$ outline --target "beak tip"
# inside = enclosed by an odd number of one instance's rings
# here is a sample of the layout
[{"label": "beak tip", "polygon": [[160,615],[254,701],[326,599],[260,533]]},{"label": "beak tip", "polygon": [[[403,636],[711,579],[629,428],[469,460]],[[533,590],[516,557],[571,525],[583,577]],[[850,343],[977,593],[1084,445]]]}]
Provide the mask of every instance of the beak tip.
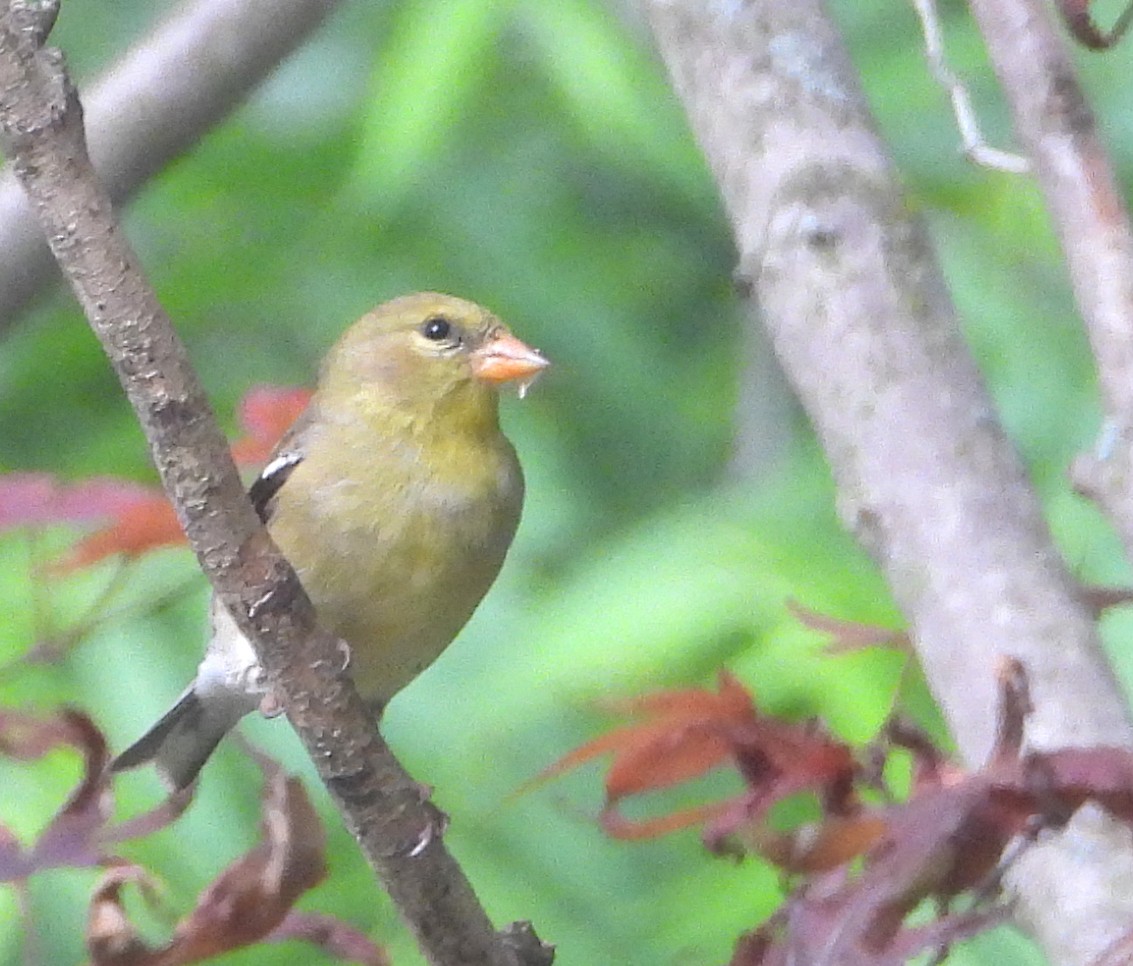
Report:
[{"label": "beak tip", "polygon": [[551,364],[549,359],[538,350],[530,347],[510,333],[504,332],[493,338],[478,350],[474,357],[473,370],[477,378],[486,383],[500,385],[510,382],[530,383]]}]

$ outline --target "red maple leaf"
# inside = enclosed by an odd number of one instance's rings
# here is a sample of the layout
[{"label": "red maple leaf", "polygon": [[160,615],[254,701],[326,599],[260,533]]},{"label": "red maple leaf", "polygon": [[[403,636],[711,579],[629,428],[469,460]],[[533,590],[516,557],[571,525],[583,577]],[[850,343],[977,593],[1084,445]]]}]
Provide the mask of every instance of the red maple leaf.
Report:
[{"label": "red maple leaf", "polygon": [[[606,803],[601,815],[602,827],[615,838],[629,839],[653,837],[711,819],[706,836],[715,848],[741,824],[749,822],[786,796],[808,789],[829,792],[844,786],[853,764],[849,749],[806,724],[782,723],[759,712],[746,688],[727,671],[720,672],[717,692],[698,688],[658,692],[620,703],[620,709],[644,720],[601,736],[570,752],[543,772],[537,781],[553,777],[601,755],[611,753],[615,756],[605,779]],[[749,784],[748,790],[736,798],[704,804],[643,821],[626,819],[616,807],[625,798],[673,786],[729,764],[734,765]]]},{"label": "red maple leaf", "polygon": [[[185,544],[185,537],[173,508],[161,489],[111,477],[99,477],[68,484],[47,473],[14,473],[0,476],[0,530],[98,522],[105,524],[79,540],[62,558],[50,564],[50,573],[65,574],[88,567],[116,554],[133,559],[158,548]],[[235,460],[244,465],[264,462],[312,397],[310,390],[262,386],[250,390],[241,401],[239,420],[246,433],[232,447]]]},{"label": "red maple leaf", "polygon": [[184,543],[184,536],[172,507],[160,489],[121,479],[102,477],[66,484],[47,473],[15,473],[0,476],[0,530],[24,527],[37,528],[53,524],[83,524],[95,521],[108,521],[107,525],[83,538],[50,568],[54,573],[68,573],[119,553],[134,557],[156,548]]}]

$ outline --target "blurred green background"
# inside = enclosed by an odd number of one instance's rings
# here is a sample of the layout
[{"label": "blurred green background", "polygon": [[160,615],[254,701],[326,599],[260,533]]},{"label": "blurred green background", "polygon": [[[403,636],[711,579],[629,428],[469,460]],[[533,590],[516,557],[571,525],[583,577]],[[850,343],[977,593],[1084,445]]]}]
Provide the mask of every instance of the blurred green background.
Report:
[{"label": "blurred green background", "polygon": [[[713,186],[633,7],[588,0],[406,0],[348,5],[229,121],[152,184],[129,211],[128,230],[229,428],[237,399],[254,383],[304,384],[341,328],[371,305],[405,291],[435,287],[488,304],[556,363],[525,403],[504,400],[504,420],[528,470],[529,496],[521,531],[502,578],[456,645],[390,706],[384,730],[397,752],[453,818],[448,839],[497,922],[530,918],[565,966],[693,966],[726,962],[735,938],[775,908],[778,878],[758,863],[710,859],[692,831],[640,845],[607,841],[595,826],[602,776],[597,766],[513,800],[518,785],[613,721],[597,701],[659,687],[708,683],[726,665],[750,685],[765,708],[794,717],[820,713],[842,736],[865,741],[888,709],[900,666],[890,655],[823,656],[820,639],[789,618],[786,598],[851,619],[899,624],[880,578],[836,523],[828,472],[755,333],[745,331],[730,279],[734,254]],[[1064,467],[1097,433],[1097,409],[1088,354],[1041,202],[1030,182],[964,163],[945,96],[928,75],[912,10],[879,0],[833,3],[913,199],[929,220],[974,349],[1048,506],[1052,526],[1075,570],[1090,581],[1128,580],[1116,543],[1093,511],[1068,493]],[[141,436],[71,298],[59,293],[3,334],[0,350],[0,471],[44,469],[72,478],[109,473],[153,480]],[[187,552],[163,551],[142,564],[124,597],[133,610],[91,632],[63,663],[3,671],[0,704],[49,709],[66,702],[89,710],[119,749],[166,707],[193,673],[201,646],[205,592]],[[175,828],[121,851],[161,874],[176,912],[257,837],[258,783],[255,767],[229,742],[206,771],[197,803]],[[25,538],[0,537],[0,664],[17,657],[50,628],[67,627],[107,580],[110,568],[45,588],[32,586]],[[388,946],[398,966],[420,961],[314,781],[313,794],[331,829],[332,875],[301,907],[339,914]],[[123,0],[115,4],[65,4],[56,34],[81,80],[98,75],[167,5]],[[61,870],[30,884],[42,963],[78,963],[91,873]],[[74,783],[78,764],[61,753],[32,768],[0,761],[0,820],[30,838]],[[1133,172],[1132,44],[1079,59],[1124,179]],[[951,61],[968,79],[992,142],[1009,141],[1004,109],[961,3],[944,6]],[[1003,929],[953,952],[951,963],[1038,963],[1024,940]],[[313,774],[285,724],[252,721],[244,732],[305,775]],[[19,962],[22,935],[13,896],[0,889],[0,962]],[[226,963],[322,963],[307,947],[279,946],[230,955]],[[157,798],[152,775],[122,780],[120,809],[132,814]],[[1129,619],[1106,618],[1109,639],[1126,639]]]}]

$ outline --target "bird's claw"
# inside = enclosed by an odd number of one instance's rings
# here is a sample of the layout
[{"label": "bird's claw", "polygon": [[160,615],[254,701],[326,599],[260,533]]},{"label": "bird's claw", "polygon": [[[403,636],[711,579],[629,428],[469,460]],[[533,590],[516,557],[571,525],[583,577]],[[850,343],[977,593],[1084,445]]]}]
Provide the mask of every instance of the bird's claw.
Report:
[{"label": "bird's claw", "polygon": [[[417,840],[410,848],[407,854],[409,858],[414,858],[422,854],[434,840],[441,838],[447,830],[449,822],[449,818],[447,814],[433,807],[434,814],[421,830]],[[432,789],[427,786],[419,786],[423,793],[423,801],[426,801]]]},{"label": "bird's claw", "polygon": [[283,713],[284,709],[284,705],[275,693],[269,691],[263,695],[260,702],[259,709],[263,717],[269,719],[276,717]]}]

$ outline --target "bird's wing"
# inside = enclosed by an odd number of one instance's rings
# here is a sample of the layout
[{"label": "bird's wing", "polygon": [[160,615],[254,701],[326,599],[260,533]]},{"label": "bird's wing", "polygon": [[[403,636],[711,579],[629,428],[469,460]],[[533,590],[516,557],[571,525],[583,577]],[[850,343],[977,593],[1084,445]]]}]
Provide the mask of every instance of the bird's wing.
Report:
[{"label": "bird's wing", "polygon": [[248,495],[256,512],[264,524],[268,523],[271,519],[277,494],[295,468],[303,461],[305,454],[304,438],[313,420],[313,404],[308,406],[287,431],[277,445],[271,457],[249,489]]}]

